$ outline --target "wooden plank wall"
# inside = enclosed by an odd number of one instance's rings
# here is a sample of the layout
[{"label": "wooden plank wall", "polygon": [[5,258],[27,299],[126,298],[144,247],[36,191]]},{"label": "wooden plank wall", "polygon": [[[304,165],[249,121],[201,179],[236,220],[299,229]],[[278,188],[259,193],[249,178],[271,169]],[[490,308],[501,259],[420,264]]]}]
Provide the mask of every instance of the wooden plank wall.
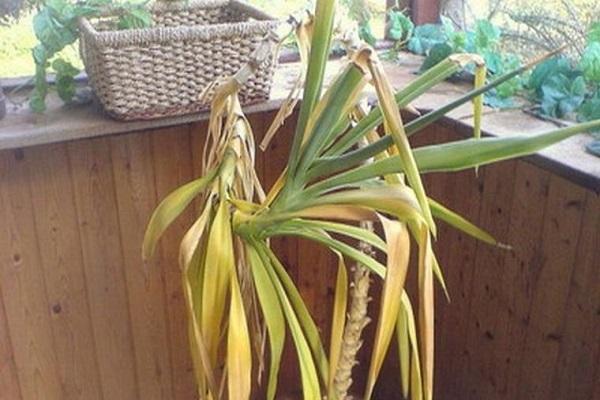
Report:
[{"label": "wooden plank wall", "polygon": [[[140,244],[145,224],[156,202],[174,188],[198,175],[205,127],[204,123],[118,136],[0,152],[0,400],[194,399],[194,387],[187,345],[184,309],[176,260],[177,243],[193,215],[192,209],[167,232],[156,259],[145,266],[140,259]],[[598,195],[522,160],[481,169],[477,177],[472,171],[448,175],[432,175],[425,178],[431,194],[492,232],[502,241],[513,246],[512,252],[488,247],[443,226],[436,246],[453,301],[448,305],[438,290],[436,395],[438,399],[600,399],[600,200]],[[327,337],[333,288],[334,258],[309,242],[284,239],[274,243]],[[256,164],[265,183],[272,184],[285,163],[291,129],[283,129],[266,155],[261,154]],[[377,390],[376,399],[400,399],[393,351]],[[281,377],[285,391],[298,394],[298,381],[293,352],[287,349]],[[446,140],[457,137],[450,127],[437,126],[424,136],[425,140]],[[250,117],[260,138],[272,114],[259,114]],[[364,352],[359,374],[363,376],[367,367]]]}]

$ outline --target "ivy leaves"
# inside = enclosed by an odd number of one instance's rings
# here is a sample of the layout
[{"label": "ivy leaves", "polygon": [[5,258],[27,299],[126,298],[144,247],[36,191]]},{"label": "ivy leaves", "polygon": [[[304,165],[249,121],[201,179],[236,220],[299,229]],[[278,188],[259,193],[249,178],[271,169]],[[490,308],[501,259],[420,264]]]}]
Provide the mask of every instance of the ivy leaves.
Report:
[{"label": "ivy leaves", "polygon": [[151,15],[147,9],[145,3],[116,3],[112,0],[83,0],[74,4],[66,0],[47,0],[45,4],[34,17],[33,22],[34,32],[39,42],[32,50],[32,56],[36,65],[36,71],[34,79],[34,89],[29,102],[32,111],[40,113],[46,110],[45,99],[49,90],[49,86],[47,82],[47,69],[51,66],[56,73],[56,89],[60,98],[66,102],[71,102],[76,93],[76,88],[74,78],[80,71],[72,65],[56,55],[67,46],[72,45],[78,39],[78,18],[83,17],[92,17],[97,16],[110,7],[118,9],[119,18],[116,25],[118,29],[140,28],[150,26],[152,22]]}]

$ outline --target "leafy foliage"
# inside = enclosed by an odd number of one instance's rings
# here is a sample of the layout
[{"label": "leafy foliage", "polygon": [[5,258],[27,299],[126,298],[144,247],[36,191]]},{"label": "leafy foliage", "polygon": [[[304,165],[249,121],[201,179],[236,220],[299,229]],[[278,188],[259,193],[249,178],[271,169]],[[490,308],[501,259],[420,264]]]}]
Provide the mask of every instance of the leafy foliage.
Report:
[{"label": "leafy foliage", "polygon": [[600,41],[596,42],[592,42],[587,46],[583,55],[580,62],[580,67],[586,80],[592,83],[596,84],[600,84]]},{"label": "leafy foliage", "polygon": [[416,27],[412,36],[407,45],[408,50],[416,54],[425,55],[437,44],[444,43],[448,40],[448,37],[443,26],[435,24],[425,24]]},{"label": "leafy foliage", "polygon": [[[287,330],[296,350],[304,399],[338,398],[333,375],[339,367],[348,283],[345,270],[347,261],[358,263],[383,282],[364,399],[369,400],[393,337],[399,342],[402,390],[414,400],[431,400],[433,395],[434,315],[434,280],[443,284],[443,275],[432,246],[439,219],[487,243],[498,244],[490,235],[429,197],[421,179],[422,173],[459,171],[529,154],[587,129],[600,127],[600,120],[540,134],[493,138],[474,138],[412,149],[408,138],[463,104],[474,101],[475,119],[481,119],[480,95],[506,82],[530,66],[518,68],[405,125],[399,110],[471,62],[477,63],[476,85],[481,84],[483,67],[478,56],[448,57],[423,73],[396,94],[375,52],[370,47],[354,48],[332,83],[324,88],[325,71],[332,40],[334,1],[318,0],[314,21],[298,37],[308,37],[310,42],[299,44],[308,60],[301,103],[287,166],[265,195],[254,170],[254,138],[239,103],[238,93],[242,83],[237,75],[215,86],[203,163],[204,176],[174,191],[162,201],[151,218],[144,240],[143,257],[150,257],[161,233],[196,198],[202,211],[181,242],[180,257],[186,306],[189,314],[190,347],[200,398],[249,400],[252,379],[267,376],[267,399],[275,398],[278,370]],[[329,353],[326,351],[318,329],[294,282],[270,245],[270,239],[278,236],[299,237],[319,243],[338,256],[335,302]],[[379,103],[371,110],[360,101],[368,84],[374,87]],[[292,95],[284,104],[273,126],[280,126],[296,103]],[[416,273],[417,289],[413,300],[404,289],[408,273]],[[374,254],[356,249],[356,240],[372,246],[386,258],[384,266]],[[383,236],[355,225],[360,222],[381,223]],[[271,359],[269,374],[261,374],[265,359]],[[416,266],[410,265],[413,242]],[[418,302],[418,314],[413,313],[412,300]],[[227,388],[227,394],[222,396],[217,388]],[[268,339],[270,354],[264,353]]]},{"label": "leafy foliage", "polygon": [[[474,29],[465,32],[456,30],[451,22],[443,17],[442,24],[428,24],[417,27],[413,37],[408,44],[408,49],[418,54],[427,55],[421,67],[421,72],[429,69],[451,54],[460,53],[470,53],[480,55],[485,61],[488,71],[491,76],[502,74],[519,67],[521,63],[519,58],[515,54],[500,52],[501,30],[486,20],[477,20]],[[523,88],[524,81],[522,77],[516,77],[485,94],[485,104],[499,108],[508,107],[513,105],[512,97]],[[468,70],[473,73],[473,66]]]},{"label": "leafy foliage", "polygon": [[586,87],[584,78],[579,76],[572,80],[564,75],[558,75],[552,77],[546,82],[542,88],[543,97],[542,98],[541,108],[544,114],[559,118],[567,117],[576,111],[584,100],[586,92]]},{"label": "leafy foliage", "polygon": [[397,10],[390,10],[387,15],[388,15],[388,22],[387,31],[388,37],[397,42],[403,43],[411,39],[414,29],[414,24],[408,16],[401,11]]},{"label": "leafy foliage", "polygon": [[[539,109],[542,114],[557,118],[572,118],[576,116],[579,121],[588,121],[597,118],[598,94],[600,86],[600,22],[591,25],[587,38],[587,46],[578,64],[562,56],[554,57],[538,65],[528,77],[524,76],[515,77],[494,88],[485,94],[485,103],[491,107],[504,108],[513,106],[515,95],[527,89],[531,92],[531,99],[540,105]],[[487,20],[477,20],[473,29],[464,32],[455,30],[451,22],[443,18],[441,24],[428,24],[416,27],[413,36],[407,45],[409,50],[426,56],[421,68],[421,72],[428,70],[450,55],[457,53],[470,53],[479,54],[485,61],[490,77],[502,75],[509,71],[519,67],[522,63],[520,58],[512,53],[503,52],[501,48],[502,31]]]},{"label": "leafy foliage", "polygon": [[363,41],[367,43],[372,46],[375,46],[377,40],[372,31],[371,26],[368,20],[360,23],[359,22],[358,30],[359,38]]},{"label": "leafy foliage", "polygon": [[32,54],[36,67],[34,81],[35,87],[30,99],[30,108],[36,112],[43,112],[45,108],[45,101],[49,88],[46,77],[48,67],[52,65],[57,74],[56,81],[56,88],[61,99],[66,102],[71,101],[75,94],[75,86],[74,77],[79,71],[71,64],[60,58],[56,58],[57,53],[77,40],[79,34],[78,27],[78,18],[83,17],[94,17],[109,9],[115,9],[118,15],[117,28],[122,29],[138,28],[150,25],[152,21],[151,16],[144,3],[117,3],[112,0],[83,0],[74,4],[67,0],[48,0],[35,16],[33,20],[33,28],[39,43],[32,50]]},{"label": "leafy foliage", "polygon": [[600,42],[600,22],[596,22],[591,25],[587,36],[587,43],[590,44],[596,42]]}]

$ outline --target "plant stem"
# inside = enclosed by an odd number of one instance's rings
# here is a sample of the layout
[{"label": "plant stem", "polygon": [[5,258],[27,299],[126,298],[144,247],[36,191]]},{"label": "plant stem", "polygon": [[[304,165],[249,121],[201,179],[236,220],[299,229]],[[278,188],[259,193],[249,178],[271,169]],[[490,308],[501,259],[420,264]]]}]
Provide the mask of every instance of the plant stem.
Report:
[{"label": "plant stem", "polygon": [[[362,341],[361,336],[364,329],[370,320],[367,314],[367,310],[370,299],[368,294],[370,285],[370,274],[369,270],[357,262],[353,269],[352,287],[350,293],[350,305],[347,323],[344,330],[341,354],[339,363],[334,380],[334,389],[338,400],[343,400],[348,398],[348,392],[353,382],[352,375],[352,369],[357,363],[357,354],[362,345]],[[374,256],[374,252],[371,246],[363,242],[359,242],[359,247],[362,252],[372,257]],[[373,226],[372,222],[363,222],[360,227],[373,231]]]}]

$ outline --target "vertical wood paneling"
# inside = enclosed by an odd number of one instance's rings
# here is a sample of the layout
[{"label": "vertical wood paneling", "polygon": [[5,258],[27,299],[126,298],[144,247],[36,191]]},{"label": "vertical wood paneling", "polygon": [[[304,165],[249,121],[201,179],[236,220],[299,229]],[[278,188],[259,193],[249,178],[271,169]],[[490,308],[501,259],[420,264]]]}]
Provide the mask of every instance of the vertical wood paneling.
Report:
[{"label": "vertical wood paneling", "polygon": [[[174,222],[164,235],[160,242],[163,276],[165,281],[167,313],[168,317],[172,373],[173,399],[192,399],[197,394],[195,386],[192,361],[189,353],[188,340],[188,334],[186,308],[182,290],[180,271],[178,261],[179,244],[190,224],[194,215],[193,206]],[[190,151],[190,138],[188,130],[179,128],[162,130],[152,134],[152,149],[154,164],[157,199],[162,199],[173,190],[193,179],[191,155]]]},{"label": "vertical wood paneling", "polygon": [[141,259],[141,251],[144,229],[156,204],[152,155],[149,134],[143,132],[138,134],[124,135],[111,139],[112,160],[123,256],[123,265],[126,279],[136,363],[136,367],[140,399],[170,399],[172,395],[168,330],[166,317],[165,290],[159,257],[143,263]]},{"label": "vertical wood paneling", "polygon": [[[99,139],[0,153],[0,400],[138,399],[190,400],[195,394],[177,257],[179,241],[195,215],[193,206],[166,232],[154,261],[143,267],[140,258],[141,237],[149,216],[158,201],[176,187],[198,176],[207,123]],[[452,303],[446,304],[438,290],[436,325],[436,399],[528,400],[532,398],[600,399],[600,298],[597,261],[600,257],[599,197],[521,160],[480,169],[478,177],[472,170],[453,174],[436,174],[425,177],[428,193],[513,247],[511,252],[485,245],[440,223],[436,252],[445,272]],[[305,297],[327,343],[335,258],[318,246],[291,238],[273,240],[273,246]],[[294,123],[291,119],[276,137],[266,153],[257,150],[257,168],[267,191],[285,165]],[[280,376],[280,394],[299,394],[297,360],[288,340]],[[395,356],[387,360],[382,382],[377,387],[378,398],[399,399]],[[456,139],[456,133],[446,127],[435,127],[417,141],[422,143]],[[258,143],[274,114],[264,113],[250,116]],[[362,352],[355,388],[359,388],[368,367],[367,347]],[[371,302],[370,312],[377,312],[376,301]],[[379,290],[375,284],[371,293],[376,298]],[[365,347],[371,344],[367,333]]]},{"label": "vertical wood paneling", "polygon": [[64,398],[64,389],[60,382],[59,369],[53,341],[50,319],[50,312],[42,270],[31,200],[24,154],[20,149],[12,152],[3,152],[0,158],[0,230],[0,281],[2,297],[8,325],[8,334],[11,339],[23,400],[35,400],[39,399],[60,400]]},{"label": "vertical wood paneling", "polygon": [[109,142],[105,138],[96,140],[72,142],[68,146],[83,253],[83,263],[85,272],[91,316],[96,344],[101,381],[105,399],[130,400],[139,397],[136,378],[136,367],[131,328],[120,236]]},{"label": "vertical wood paneling", "polygon": [[[461,380],[462,376],[454,376],[445,372],[461,370],[469,353],[466,346],[466,341],[470,327],[469,308],[469,301],[472,294],[474,273],[478,267],[475,260],[477,240],[452,228],[441,233],[436,244],[436,248],[442,248],[447,250],[438,251],[441,267],[444,271],[451,302],[441,310],[442,314],[438,314],[439,323],[436,327],[438,334],[438,346],[436,352],[436,376],[437,388],[443,388],[443,392],[438,392],[438,396],[442,396],[453,399],[461,398],[463,388]],[[479,217],[482,200],[483,183],[487,173],[487,169],[480,169],[477,178],[472,170],[446,176],[443,195],[439,200],[455,211],[464,216],[474,223],[485,229],[490,228],[481,224]]]},{"label": "vertical wood paneling", "polygon": [[96,361],[97,357],[86,293],[86,286],[82,266],[82,253],[67,154],[65,145],[59,144],[42,147],[34,147],[25,151],[30,173],[30,184],[37,231],[38,242],[42,256],[40,261],[48,295],[48,305],[51,311],[51,322],[61,381],[64,387],[64,397],[71,399],[102,399],[102,393],[99,381],[99,373]]},{"label": "vertical wood paneling", "polygon": [[[0,400],[20,400],[22,399],[13,353],[12,344],[10,338],[8,326],[2,301],[0,301]],[[0,291],[0,300],[2,300],[1,289]]]},{"label": "vertical wood paneling", "polygon": [[[577,254],[574,260],[574,270],[569,290],[569,295],[565,312],[565,317],[558,361],[554,367],[553,390],[552,395],[558,398],[581,400],[592,398],[594,382],[588,378],[594,370],[600,371],[600,273],[599,269],[600,259],[600,196],[589,192],[586,195],[580,236],[577,245]],[[567,371],[579,371],[583,373],[568,374]]]},{"label": "vertical wood paneling", "polygon": [[528,329],[525,341],[524,351],[521,359],[520,382],[517,397],[524,399],[547,399],[552,397],[552,381],[554,369],[563,335],[563,322],[575,260],[578,241],[580,234],[583,209],[585,204],[585,190],[554,175],[550,181],[549,195],[546,207],[546,217],[542,233],[543,243],[542,251],[544,259],[538,275],[531,282],[533,292]]},{"label": "vertical wood paneling", "polygon": [[[466,395],[472,398],[489,398],[496,383],[489,354],[493,354],[496,323],[496,315],[488,310],[498,309],[499,288],[497,283],[502,281],[503,272],[504,250],[479,242],[477,248],[474,273],[472,283],[472,291],[469,297],[470,304],[468,317],[470,326],[467,335],[467,354],[463,366],[468,372],[465,376],[464,386],[463,390],[467,390]],[[515,162],[509,162],[504,164],[486,167],[479,225],[488,230],[498,241],[504,241],[507,236],[510,220],[511,202],[514,186]]]},{"label": "vertical wood paneling", "polygon": [[496,394],[510,399],[515,398],[518,380],[518,361],[524,349],[525,337],[530,316],[530,307],[532,292],[531,282],[539,272],[541,265],[542,230],[545,218],[545,207],[547,200],[550,175],[527,163],[519,162],[515,171],[515,187],[513,195],[509,230],[505,240],[512,247],[511,251],[505,252],[502,279],[499,283],[499,307],[496,312],[497,325],[494,334],[494,341],[493,366]]}]

